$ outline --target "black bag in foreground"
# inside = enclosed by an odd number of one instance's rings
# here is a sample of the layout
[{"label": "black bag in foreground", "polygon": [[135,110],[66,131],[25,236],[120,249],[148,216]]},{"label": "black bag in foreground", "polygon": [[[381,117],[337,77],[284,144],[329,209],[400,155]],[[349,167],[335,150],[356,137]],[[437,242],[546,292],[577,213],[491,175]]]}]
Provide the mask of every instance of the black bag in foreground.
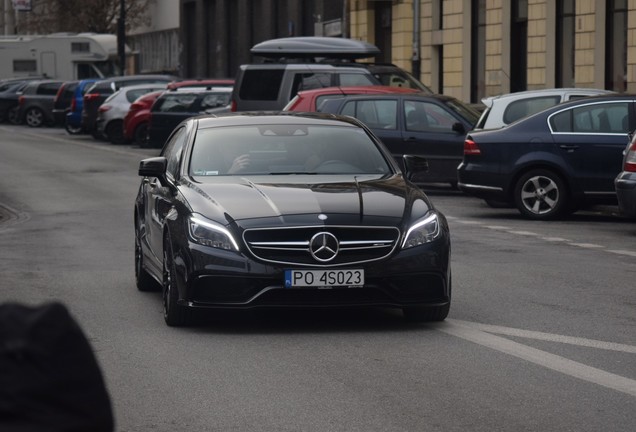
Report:
[{"label": "black bag in foreground", "polygon": [[100,369],[90,345],[82,330],[63,305],[55,302],[37,306],[28,306],[15,303],[0,304],[0,432],[111,432],[115,428],[111,403]]}]

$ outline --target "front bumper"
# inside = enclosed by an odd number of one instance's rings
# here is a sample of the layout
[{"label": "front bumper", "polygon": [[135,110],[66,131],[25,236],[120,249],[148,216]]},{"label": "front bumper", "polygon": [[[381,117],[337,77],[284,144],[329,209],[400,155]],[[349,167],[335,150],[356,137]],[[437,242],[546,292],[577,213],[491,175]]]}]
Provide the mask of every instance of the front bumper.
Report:
[{"label": "front bumper", "polygon": [[365,286],[353,288],[284,288],[284,269],[305,269],[308,267],[263,264],[244,254],[218,250],[190,243],[175,259],[180,297],[179,303],[184,306],[207,308],[308,307],[369,306],[399,307],[412,306],[438,306],[450,303],[450,246],[447,238],[442,238],[428,244],[400,251],[394,254],[388,259],[338,268],[343,269],[350,268],[365,269]]}]

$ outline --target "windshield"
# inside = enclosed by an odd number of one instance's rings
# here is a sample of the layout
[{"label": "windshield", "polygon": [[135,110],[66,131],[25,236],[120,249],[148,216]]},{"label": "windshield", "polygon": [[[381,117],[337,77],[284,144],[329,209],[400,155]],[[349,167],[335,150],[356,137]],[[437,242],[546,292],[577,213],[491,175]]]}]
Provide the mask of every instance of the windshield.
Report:
[{"label": "windshield", "polygon": [[468,121],[474,126],[480,118],[480,112],[456,99],[451,99],[446,101],[446,105],[452,110]]},{"label": "windshield", "polygon": [[364,130],[347,126],[305,125],[277,124],[279,125],[255,125],[211,128],[198,130],[191,154],[189,173],[195,176],[245,175],[254,174],[287,175],[292,174],[388,174],[393,171],[384,156],[375,143]]}]

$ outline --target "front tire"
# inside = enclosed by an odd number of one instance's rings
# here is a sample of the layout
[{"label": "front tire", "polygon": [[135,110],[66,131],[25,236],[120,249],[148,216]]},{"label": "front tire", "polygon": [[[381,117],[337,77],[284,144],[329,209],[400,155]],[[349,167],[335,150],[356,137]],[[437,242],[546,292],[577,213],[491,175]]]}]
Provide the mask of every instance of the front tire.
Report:
[{"label": "front tire", "polygon": [[176,269],[173,256],[172,247],[167,236],[164,240],[163,265],[163,305],[164,319],[167,325],[173,327],[184,326],[190,323],[191,319],[192,310],[178,304],[179,295],[176,283]]},{"label": "front tire", "polygon": [[553,171],[542,169],[537,169],[530,171],[522,176],[518,181],[515,187],[514,192],[515,203],[521,214],[528,218],[535,220],[547,220],[554,219],[562,215],[568,207],[568,199],[567,192],[564,181]]}]

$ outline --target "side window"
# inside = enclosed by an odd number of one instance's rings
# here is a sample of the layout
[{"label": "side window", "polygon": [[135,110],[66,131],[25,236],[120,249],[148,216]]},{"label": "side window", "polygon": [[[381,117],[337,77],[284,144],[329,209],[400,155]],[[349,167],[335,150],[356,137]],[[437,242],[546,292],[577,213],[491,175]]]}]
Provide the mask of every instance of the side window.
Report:
[{"label": "side window", "polygon": [[294,75],[292,87],[292,96],[296,95],[300,91],[314,89],[318,88],[329,87],[332,85],[331,81],[332,77],[332,73],[298,73]]},{"label": "side window", "polygon": [[217,94],[209,94],[204,96],[202,102],[201,100],[201,105],[200,110],[203,111],[214,108],[222,107],[228,105],[230,102],[230,93],[219,93]]},{"label": "side window", "polygon": [[509,124],[517,120],[556,105],[560,102],[560,96],[555,95],[553,96],[549,96],[526,99],[511,102],[504,111],[503,120],[505,124]]},{"label": "side window", "polygon": [[629,111],[627,102],[616,102],[618,103],[598,104],[588,105],[571,109],[557,114],[550,118],[550,126],[554,132],[586,133],[625,133],[629,132]]},{"label": "side window", "polygon": [[38,87],[36,94],[43,95],[50,95],[55,96],[61,84],[57,83],[44,83]]},{"label": "side window", "polygon": [[270,70],[263,69],[257,70],[245,70],[242,79],[239,92],[239,97],[244,100],[254,100],[277,101],[279,92],[284,74],[284,69]]},{"label": "side window", "polygon": [[370,128],[377,129],[396,129],[397,125],[397,100],[362,100],[347,103],[343,109],[342,114],[352,116],[358,119]]},{"label": "side window", "polygon": [[339,82],[339,86],[361,86],[376,85],[375,81],[374,81],[369,74],[365,74],[342,73],[338,74]]},{"label": "side window", "polygon": [[162,153],[167,159],[167,174],[169,178],[175,179],[179,169],[179,163],[181,158],[181,154],[186,140],[186,131],[184,126],[175,131],[167,143]]},{"label": "side window", "polygon": [[322,107],[325,102],[332,100],[339,99],[341,99],[345,96],[341,95],[322,95],[316,97],[315,102],[316,111],[320,112]]},{"label": "side window", "polygon": [[437,104],[421,101],[412,101],[406,100],[404,103],[404,111],[406,122],[406,129],[410,131],[421,132],[443,132],[454,133],[452,129],[453,125],[458,121],[453,115]]},{"label": "side window", "polygon": [[197,96],[193,94],[173,94],[165,96],[161,103],[153,107],[152,111],[167,112],[190,112],[190,108],[195,101]]}]

